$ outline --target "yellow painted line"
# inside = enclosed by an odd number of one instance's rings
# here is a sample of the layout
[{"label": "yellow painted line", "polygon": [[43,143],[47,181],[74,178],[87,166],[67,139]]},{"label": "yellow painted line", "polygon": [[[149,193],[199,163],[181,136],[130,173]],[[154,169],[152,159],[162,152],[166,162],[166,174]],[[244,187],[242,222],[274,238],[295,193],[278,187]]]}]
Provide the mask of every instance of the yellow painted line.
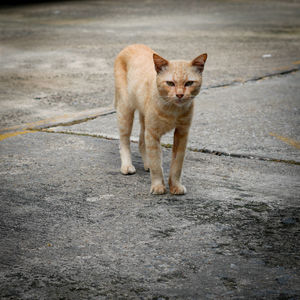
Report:
[{"label": "yellow painted line", "polygon": [[282,141],[300,150],[300,143],[290,138],[284,137],[272,132],[270,132],[269,135],[273,136]]},{"label": "yellow painted line", "polygon": [[4,134],[0,134],[0,141],[4,140],[4,139],[19,135],[29,133],[35,132],[37,131],[29,130],[31,131],[27,130],[23,130],[25,131],[12,132]]},{"label": "yellow painted line", "polygon": [[25,129],[29,127],[41,125],[46,124],[50,122],[54,122],[59,120],[62,119],[67,118],[71,116],[70,114],[66,114],[59,116],[37,121],[23,124],[24,125],[18,125],[10,127],[2,128],[1,127],[0,132],[3,131],[13,130],[18,129]]},{"label": "yellow painted line", "polygon": [[67,123],[78,120],[87,118],[97,117],[107,113],[115,111],[114,107],[109,106],[108,107],[86,110],[81,112],[73,113],[67,113],[59,116],[48,118],[46,119],[24,124],[13,126],[12,127],[0,128],[0,132],[13,131],[17,130],[18,131],[23,131],[29,129],[35,129],[36,126],[48,125],[49,124],[63,122],[63,123]]},{"label": "yellow painted line", "polygon": [[296,61],[294,61],[293,64],[295,64],[299,65],[300,64],[300,60]]},{"label": "yellow painted line", "polygon": [[241,78],[236,78],[234,81],[234,82],[243,83],[245,82],[245,79]]},{"label": "yellow painted line", "polygon": [[283,72],[288,71],[292,70],[290,69],[294,67],[290,66],[283,66],[281,67],[274,68],[271,70],[276,71]]}]

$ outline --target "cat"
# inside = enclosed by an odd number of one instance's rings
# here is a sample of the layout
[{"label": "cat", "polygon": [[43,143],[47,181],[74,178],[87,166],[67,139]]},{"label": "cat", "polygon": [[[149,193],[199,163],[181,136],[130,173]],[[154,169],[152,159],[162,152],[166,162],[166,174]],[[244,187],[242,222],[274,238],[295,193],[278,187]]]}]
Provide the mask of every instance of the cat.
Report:
[{"label": "cat", "polygon": [[145,171],[150,169],[151,181],[150,194],[163,194],[167,192],[163,176],[160,140],[162,135],[174,129],[174,139],[172,151],[172,159],[169,178],[169,189],[172,194],[186,194],[186,188],[181,183],[181,175],[190,126],[192,121],[194,104],[193,99],[199,93],[202,82],[202,74],[207,57],[206,53],[202,54],[191,61],[177,60],[168,61],[159,55],[146,45],[136,44],[125,48],[117,55],[114,66],[115,86],[115,102],[120,138],[121,174],[132,174],[136,172],[131,160],[130,139],[135,110],[139,111],[140,128],[139,143],[139,148],[144,164]]}]

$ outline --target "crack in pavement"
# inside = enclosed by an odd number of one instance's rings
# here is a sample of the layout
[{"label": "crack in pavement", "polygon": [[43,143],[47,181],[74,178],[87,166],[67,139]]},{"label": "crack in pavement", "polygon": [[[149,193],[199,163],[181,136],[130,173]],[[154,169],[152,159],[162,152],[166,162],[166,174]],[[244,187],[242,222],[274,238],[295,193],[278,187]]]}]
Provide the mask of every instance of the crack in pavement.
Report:
[{"label": "crack in pavement", "polygon": [[[196,152],[213,155],[220,156],[224,156],[228,157],[245,159],[258,160],[272,162],[283,163],[295,165],[300,165],[300,161],[291,160],[287,160],[274,158],[248,154],[229,153],[224,151],[212,150],[204,148],[187,147],[187,151]],[[66,134],[70,135],[85,136],[91,137],[108,140],[119,140],[118,136],[109,135],[105,134],[92,134],[79,132],[63,131],[54,131],[47,129],[39,129],[37,130],[31,130],[33,131],[37,131],[49,133]],[[161,146],[167,149],[171,149],[174,145],[170,144],[161,143]],[[138,143],[138,139],[132,138],[129,140],[134,143]]]},{"label": "crack in pavement", "polygon": [[299,71],[300,69],[300,65],[296,66],[298,67],[292,67],[294,68],[284,70],[279,72],[266,74],[266,75],[255,77],[249,79],[243,80],[235,80],[228,83],[226,83],[218,85],[214,85],[203,88],[200,89],[202,90],[206,90],[218,88],[234,86],[242,85],[251,82],[256,82],[261,80],[268,79],[275,77],[279,77],[294,73]]},{"label": "crack in pavement", "polygon": [[226,156],[230,157],[237,158],[254,159],[264,161],[277,162],[291,164],[296,165],[300,165],[300,162],[292,160],[288,160],[272,158],[254,155],[249,155],[233,153],[228,153],[223,151],[219,151],[211,150],[203,148],[203,149],[192,148],[188,147],[187,149],[194,152],[199,152],[207,154],[213,154],[219,156]]},{"label": "crack in pavement", "polygon": [[114,110],[111,111],[106,113],[104,113],[100,115],[88,117],[82,119],[72,120],[74,121],[64,122],[58,123],[54,125],[40,126],[40,128],[35,127],[29,128],[27,129],[29,130],[33,130],[46,129],[54,127],[58,127],[63,126],[61,127],[66,127],[74,125],[79,124],[92,120],[96,119],[96,118],[105,116],[116,113],[116,111]]},{"label": "crack in pavement", "polygon": [[[112,114],[113,114],[117,111],[113,110],[98,116],[94,116],[91,118],[87,118],[73,121],[65,123],[61,122],[57,124],[49,126],[42,126],[39,128],[30,128],[33,130],[37,130],[45,132],[53,133],[70,134],[77,135],[94,137],[109,140],[119,140],[119,137],[116,135],[111,135],[102,133],[100,134],[92,134],[73,131],[55,131],[48,128],[52,128],[50,127],[67,126],[86,122],[92,119]],[[296,165],[300,165],[299,161],[275,158],[249,154],[230,153],[228,152],[203,148],[199,148],[187,147],[189,151],[220,156],[225,156],[234,158],[251,159],[273,162],[277,162]],[[254,82],[275,77],[279,77],[294,73],[300,70],[300,66],[279,72],[253,78],[243,81],[234,81],[230,83],[213,86],[205,88],[203,89],[206,90],[224,87],[242,85],[250,82]],[[172,148],[173,144],[166,144],[162,143],[163,148]],[[131,142],[138,143],[138,139],[131,137]]]},{"label": "crack in pavement", "polygon": [[[18,125],[6,128],[0,128],[0,133],[5,133],[14,131],[33,130],[46,129],[52,127],[65,126],[69,126],[86,122],[93,119],[103,116],[116,113],[116,110],[109,106],[107,107],[99,108],[97,112],[93,109],[76,113],[69,114],[65,114],[61,116],[51,118],[30,123]],[[270,78],[283,76],[289,74],[291,74],[300,70],[300,61],[296,61],[298,62],[294,62],[297,66],[290,69],[285,70],[278,72],[252,78],[244,80],[235,80],[228,83],[204,87],[200,90],[208,90],[218,88],[222,88],[242,85],[250,82],[254,82]],[[69,120],[74,114],[74,119]],[[68,120],[62,121],[60,120],[64,118]]]},{"label": "crack in pavement", "polygon": [[[265,75],[252,78],[244,80],[235,80],[228,83],[210,86],[203,88],[200,89],[202,90],[206,90],[206,91],[211,89],[228,87],[241,85],[246,84],[250,82],[254,82],[270,78],[283,76],[297,72],[300,70],[300,65],[298,65],[298,66],[291,69],[284,70],[280,72],[272,73]],[[116,109],[111,109],[107,112],[105,112],[101,114],[90,116],[92,117],[86,117],[81,119],[77,119],[73,121],[62,122],[53,124],[45,125],[32,126],[24,129],[32,130],[35,129],[45,129],[53,127],[64,126],[69,126],[82,123],[101,117],[116,113]]]},{"label": "crack in pavement", "polygon": [[11,132],[27,130],[31,130],[47,128],[61,126],[70,126],[76,124],[82,123],[96,118],[100,116],[105,116],[112,113],[115,113],[115,109],[113,109],[111,105],[106,107],[101,107],[99,108],[86,110],[74,113],[67,113],[63,115],[58,116],[29,123],[22,124],[10,127],[4,128],[0,128],[0,134],[5,134]]}]

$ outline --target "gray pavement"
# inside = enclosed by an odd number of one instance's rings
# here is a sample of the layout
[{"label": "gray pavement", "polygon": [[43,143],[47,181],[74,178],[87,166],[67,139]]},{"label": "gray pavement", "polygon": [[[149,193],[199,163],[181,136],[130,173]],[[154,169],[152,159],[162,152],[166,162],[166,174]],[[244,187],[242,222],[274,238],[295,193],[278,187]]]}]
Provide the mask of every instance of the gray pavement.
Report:
[{"label": "gray pavement", "polygon": [[[0,7],[0,244],[0,299],[272,299],[300,299],[300,169],[299,92],[300,4],[296,1],[154,1],[64,1],[16,6]],[[124,46],[136,42],[145,43],[167,58],[191,58],[205,51],[209,54],[202,91],[196,101],[196,108],[184,168],[183,181],[189,191],[185,196],[149,195],[150,177],[144,170],[136,142],[132,144],[133,162],[138,172],[130,177],[121,175],[116,121],[113,106],[113,59]],[[164,173],[167,178],[171,157],[172,132],[163,138]],[[137,141],[139,125],[135,122],[132,140]]]},{"label": "gray pavement", "polygon": [[[133,160],[138,172],[133,176],[123,176],[119,172],[118,142],[83,136],[36,132],[7,139],[1,142],[1,256],[1,299],[8,299],[298,299],[300,295],[299,249],[299,166],[288,164],[224,157],[191,152],[187,154],[183,180],[189,190],[186,196],[149,196],[150,177],[144,170],[137,146],[133,144]],[[171,155],[171,149],[164,149],[164,166],[167,173]]]}]

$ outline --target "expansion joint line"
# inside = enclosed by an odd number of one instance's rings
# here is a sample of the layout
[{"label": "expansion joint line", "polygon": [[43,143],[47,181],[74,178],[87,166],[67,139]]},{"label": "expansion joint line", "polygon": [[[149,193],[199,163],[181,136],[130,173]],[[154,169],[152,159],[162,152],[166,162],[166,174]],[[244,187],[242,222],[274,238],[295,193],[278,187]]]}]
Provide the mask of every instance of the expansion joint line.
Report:
[{"label": "expansion joint line", "polygon": [[274,73],[270,73],[262,76],[259,76],[244,80],[236,80],[226,83],[217,85],[213,85],[200,89],[203,90],[208,90],[212,89],[225,87],[236,86],[244,84],[251,82],[255,82],[275,77],[278,77],[294,73],[299,71],[300,69],[300,65],[297,66],[290,69],[289,69]]},{"label": "expansion joint line", "polygon": [[[213,155],[218,156],[223,156],[235,158],[247,159],[265,161],[283,163],[295,165],[300,165],[300,162],[292,160],[288,160],[280,159],[265,157],[254,155],[250,155],[233,153],[229,153],[222,151],[212,150],[204,148],[200,148],[188,147],[187,148],[188,151],[201,153]],[[103,134],[92,134],[76,132],[64,131],[55,131],[47,129],[40,129],[35,131],[50,133],[64,134],[80,136],[86,136],[91,137],[108,140],[120,140],[117,137]],[[174,145],[170,144],[161,143],[161,146],[167,149],[169,149],[173,147],[173,146]],[[130,139],[132,143],[138,143],[138,141],[134,139]]]},{"label": "expansion joint line", "polygon": [[[300,70],[300,66],[299,66],[294,67],[294,68],[275,73],[271,73],[266,75],[252,78],[242,81],[233,81],[231,82],[218,85],[209,86],[204,88],[201,89],[203,90],[208,90],[212,89],[225,87],[236,86],[244,84],[250,82],[254,82],[278,76],[281,76],[289,74],[296,72]],[[101,117],[116,113],[116,109],[112,109],[107,112],[105,112],[95,116],[95,115],[85,117],[81,119],[77,119],[72,121],[62,122],[41,126],[34,126],[26,128],[25,127],[26,130],[35,129],[47,129],[52,127],[65,126],[69,126],[82,123]]]}]

